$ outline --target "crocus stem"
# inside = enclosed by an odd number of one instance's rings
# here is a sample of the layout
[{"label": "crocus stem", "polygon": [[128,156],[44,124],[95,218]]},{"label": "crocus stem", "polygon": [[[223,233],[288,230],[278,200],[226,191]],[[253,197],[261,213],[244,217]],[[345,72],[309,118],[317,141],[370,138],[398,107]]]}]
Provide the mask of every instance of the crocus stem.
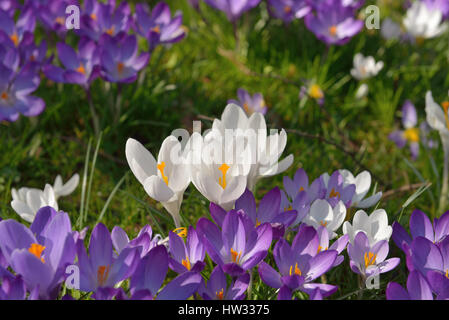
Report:
[{"label": "crocus stem", "polygon": [[122,84],[118,83],[117,88],[117,93],[115,105],[115,118],[114,122],[117,123],[119,122],[121,111],[122,93]]},{"label": "crocus stem", "polygon": [[359,300],[362,300],[363,295],[363,291],[365,283],[365,277],[361,275],[358,275],[358,279],[359,289],[357,296],[358,301]]},{"label": "crocus stem", "polygon": [[95,135],[97,137],[99,136],[100,130],[99,119],[94,107],[91,93],[90,88],[87,88],[86,90],[86,94],[90,111],[91,113],[92,119]]},{"label": "crocus stem", "polygon": [[238,32],[237,21],[233,21],[233,29],[235,41],[235,50],[238,51],[239,49],[239,37]]},{"label": "crocus stem", "polygon": [[438,215],[440,215],[446,210],[446,206],[448,189],[448,175],[449,147],[447,142],[442,138],[444,153],[444,162],[442,184],[441,192],[440,196],[439,205]]},{"label": "crocus stem", "polygon": [[250,300],[252,299],[252,294],[253,278],[254,270],[252,269],[250,273],[250,280],[247,290],[247,299]]}]

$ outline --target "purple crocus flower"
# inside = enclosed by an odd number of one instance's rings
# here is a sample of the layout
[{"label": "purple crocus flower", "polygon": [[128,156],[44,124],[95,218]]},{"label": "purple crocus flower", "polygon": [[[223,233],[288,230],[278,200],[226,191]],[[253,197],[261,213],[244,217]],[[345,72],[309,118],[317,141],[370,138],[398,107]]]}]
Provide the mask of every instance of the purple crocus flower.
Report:
[{"label": "purple crocus flower", "polygon": [[1,281],[0,294],[0,300],[25,300],[27,291],[26,286],[21,276],[20,275],[13,277],[3,277]]},{"label": "purple crocus flower", "polygon": [[110,82],[132,83],[136,80],[138,72],[145,67],[149,59],[149,53],[143,53],[138,56],[137,38],[133,35],[124,35],[120,34],[113,38],[108,35],[103,35],[101,42],[102,46],[100,58],[101,64],[101,74],[104,79]]},{"label": "purple crocus flower", "polygon": [[160,235],[155,235],[155,237],[152,237],[152,230],[151,226],[147,225],[141,229],[138,235],[134,240],[130,240],[128,236],[124,230],[118,226],[114,227],[111,233],[111,237],[112,241],[115,251],[119,254],[126,248],[133,248],[140,247],[141,251],[141,257],[143,257],[153,248],[157,246],[162,239]]},{"label": "purple crocus flower", "polygon": [[1,35],[2,43],[10,46],[17,47],[21,44],[22,40],[27,37],[32,37],[35,27],[35,17],[32,8],[28,7],[23,10],[18,18],[17,23],[15,23],[13,17],[9,16],[5,11],[0,10],[0,31]]},{"label": "purple crocus flower", "polygon": [[177,14],[172,18],[169,6],[164,2],[159,2],[151,11],[148,5],[144,3],[138,4],[136,6],[135,21],[135,27],[136,32],[147,39],[149,43],[151,52],[158,44],[165,44],[178,42],[185,37],[185,32],[182,26],[182,20],[183,18],[181,13]]},{"label": "purple crocus flower", "polygon": [[232,99],[228,100],[228,104],[232,103],[237,105],[241,107],[246,113],[249,116],[256,112],[263,113],[261,114],[266,114],[267,110],[267,107],[261,93],[256,93],[252,96],[245,90],[240,87],[237,91],[238,101]]},{"label": "purple crocus flower", "polygon": [[[354,9],[358,9],[359,8],[364,4],[365,0],[340,0],[342,6],[343,5],[345,7],[349,7]],[[310,4],[310,6],[314,9],[318,9],[321,4],[328,0],[307,0]]]},{"label": "purple crocus flower", "polygon": [[449,1],[445,0],[421,0],[422,2],[426,4],[427,7],[431,10],[438,10],[442,12],[444,17],[447,18],[449,18]]},{"label": "purple crocus flower", "polygon": [[92,292],[97,290],[97,288],[112,288],[119,282],[129,277],[134,271],[140,258],[140,248],[126,248],[121,251],[117,258],[114,257],[112,239],[107,227],[100,223],[95,226],[92,232],[89,245],[89,257],[87,254],[83,241],[79,240],[76,247],[80,272],[80,290],[88,292]]},{"label": "purple crocus flower", "polygon": [[326,188],[324,199],[326,199],[333,208],[341,201],[345,204],[346,208],[350,207],[352,203],[352,200],[356,190],[356,186],[354,184],[350,184],[346,185],[344,182],[344,179],[338,169],[330,176],[326,173],[321,176],[321,178]]},{"label": "purple crocus flower", "polygon": [[329,284],[313,283],[313,281],[331,269],[334,264],[338,254],[337,250],[319,250],[320,242],[317,231],[313,227],[301,225],[297,234],[295,237],[291,246],[285,239],[281,238],[276,244],[273,251],[273,255],[279,272],[265,262],[261,262],[258,269],[260,277],[265,284],[273,288],[279,288],[283,291],[282,298],[284,298],[296,290],[300,290],[310,295],[318,288],[324,298],[337,291],[337,287]]},{"label": "purple crocus flower", "polygon": [[361,275],[366,278],[390,271],[396,267],[400,263],[400,258],[392,258],[385,260],[389,251],[388,240],[381,240],[370,246],[369,240],[364,232],[358,232],[355,237],[353,244],[349,243],[347,249],[350,260],[350,266],[353,272]]},{"label": "purple crocus flower", "polygon": [[289,228],[291,229],[295,227],[302,222],[309,212],[310,210],[310,204],[308,201],[308,193],[302,190],[291,202],[283,190],[281,190],[281,194],[280,211],[287,212],[292,211],[292,210],[297,212],[296,219],[291,223]]},{"label": "purple crocus flower", "polygon": [[449,272],[445,273],[437,270],[432,270],[434,271],[429,271],[426,276],[426,278],[436,296],[437,301],[438,300],[448,300],[449,298]]},{"label": "purple crocus flower", "polygon": [[203,261],[205,256],[205,249],[195,229],[191,225],[188,229],[187,233],[186,244],[180,236],[171,231],[169,234],[169,249],[171,256],[169,259],[169,265],[171,269],[178,273],[183,273],[189,271],[198,272],[202,271],[205,265]]},{"label": "purple crocus flower", "polygon": [[99,3],[96,1],[90,1],[85,3],[84,9],[82,13],[80,30],[78,30],[78,34],[86,36],[95,41],[99,41],[104,34],[106,34],[113,37],[121,33],[127,33],[131,25],[131,11],[129,5],[126,1],[122,1],[116,8],[115,1],[109,1],[106,3]]},{"label": "purple crocus flower", "polygon": [[407,281],[407,289],[404,289],[402,286],[395,282],[388,283],[386,291],[386,296],[387,300],[433,300],[432,290],[426,278],[422,276],[418,271],[414,271],[409,274]]},{"label": "purple crocus flower", "polygon": [[342,45],[347,43],[355,35],[360,32],[364,25],[363,21],[354,18],[354,9],[349,6],[347,7],[342,4],[342,0],[324,0],[316,9],[316,13],[307,15],[305,18],[305,23],[308,29],[312,31],[317,38],[329,45]]},{"label": "purple crocus flower", "polygon": [[136,270],[131,278],[130,286],[132,295],[131,299],[137,299],[138,296],[142,297],[160,300],[184,300],[188,298],[197,291],[201,283],[202,279],[201,275],[196,272],[185,272],[172,280],[157,294],[164,280],[168,270],[169,258],[166,248],[162,245],[158,245],[151,250],[139,263]]},{"label": "purple crocus flower", "polygon": [[397,246],[406,252],[409,251],[404,249],[404,243],[409,247],[414,239],[421,236],[438,245],[449,235],[449,210],[439,218],[434,218],[433,224],[425,213],[419,210],[414,210],[411,215],[409,222],[411,237],[397,221],[392,224],[393,232],[392,237]]},{"label": "purple crocus flower", "polygon": [[333,267],[340,265],[344,261],[344,257],[341,253],[346,247],[348,243],[349,239],[349,235],[344,235],[339,238],[329,247],[329,233],[325,226],[319,226],[317,230],[319,241],[319,246],[317,251],[319,252],[325,250],[335,250],[339,254],[336,258]]},{"label": "purple crocus flower", "polygon": [[412,242],[410,246],[410,257],[409,261],[412,262],[408,266],[410,271],[418,270],[423,276],[427,276],[429,271],[438,271],[442,273],[447,277],[449,277],[449,237],[447,237],[440,243],[438,245],[424,237],[418,235]]},{"label": "purple crocus flower", "polygon": [[228,286],[226,276],[220,266],[216,266],[210,275],[209,279],[207,284],[203,281],[198,291],[199,295],[205,300],[243,300],[245,297],[245,291],[247,290],[250,280],[250,275],[246,273],[238,277]]},{"label": "purple crocus flower", "polygon": [[4,120],[12,122],[17,120],[20,114],[30,117],[39,115],[45,109],[45,102],[40,98],[30,95],[33,92],[38,88],[40,81],[40,77],[34,72],[35,68],[23,68],[17,74],[15,71],[19,64],[19,56],[16,49],[3,46],[0,46],[0,78],[0,121]]},{"label": "purple crocus flower", "polygon": [[393,141],[397,146],[399,148],[403,148],[408,142],[413,161],[417,158],[419,154],[419,147],[420,133],[418,128],[416,127],[418,122],[416,109],[411,101],[407,100],[404,104],[402,108],[402,123],[405,130],[398,130],[394,131],[389,135],[389,139]]},{"label": "purple crocus flower", "polygon": [[227,16],[230,21],[234,22],[245,12],[255,7],[259,4],[261,0],[205,0],[205,4],[206,3],[216,9],[224,12]]},{"label": "purple crocus flower", "polygon": [[294,176],[293,181],[289,176],[284,176],[283,183],[285,191],[290,198],[291,199],[296,199],[298,195],[302,192],[307,192],[307,201],[308,205],[317,199],[323,199],[326,194],[326,187],[323,179],[319,178],[315,179],[309,186],[309,179],[307,174],[304,169],[300,168],[296,172]]},{"label": "purple crocus flower", "polygon": [[201,218],[198,222],[197,227],[197,231],[202,239],[207,252],[213,261],[221,266],[223,271],[233,276],[239,276],[255,266],[266,257],[267,253],[272,241],[272,229],[270,223],[265,223],[256,228],[251,220],[246,216],[232,209],[223,220],[222,231],[213,223],[205,218]]},{"label": "purple crocus flower", "polygon": [[50,79],[56,82],[64,83],[79,84],[86,88],[99,76],[100,72],[99,62],[100,62],[99,54],[97,46],[95,42],[85,37],[82,37],[78,45],[78,52],[68,45],[61,42],[57,43],[58,56],[64,67],[65,68],[58,67],[50,64],[45,66],[43,70],[46,76]]},{"label": "purple crocus flower", "polygon": [[281,19],[285,22],[288,23],[295,19],[300,19],[302,18],[311,12],[311,7],[308,0],[268,0],[269,10],[272,15],[277,18]]},{"label": "purple crocus flower", "polygon": [[52,60],[52,56],[47,59],[47,42],[43,39],[40,44],[37,46],[32,37],[28,41],[22,42],[19,48],[20,60],[20,65],[22,66],[26,65],[30,66],[32,65],[36,68],[36,72],[44,65],[48,64]]},{"label": "purple crocus flower", "polygon": [[16,1],[18,0],[1,0],[0,3],[0,10],[4,11],[5,12],[10,16],[12,17],[14,15],[16,8],[17,10],[20,6],[20,4]]},{"label": "purple crocus flower", "polygon": [[47,3],[38,5],[38,9],[36,11],[43,25],[46,29],[55,31],[57,34],[62,35],[66,33],[68,29],[66,27],[66,19],[68,16],[66,13],[66,8],[71,5],[76,5],[79,7],[78,1],[74,0],[59,0],[57,1],[51,1]]},{"label": "purple crocus flower", "polygon": [[67,213],[61,211],[57,213],[52,207],[43,207],[37,213],[32,225],[28,228],[14,220],[4,220],[0,222],[0,247],[4,256],[8,263],[16,273],[21,276],[26,285],[29,290],[38,290],[38,296],[42,299],[57,298],[60,283],[64,280],[65,270],[66,266],[73,263],[75,256],[75,243],[73,237],[70,220]]},{"label": "purple crocus flower", "polygon": [[[294,210],[290,210],[286,211],[280,210],[281,194],[280,189],[276,187],[267,193],[260,202],[258,210],[256,208],[256,204],[254,196],[247,188],[245,191],[235,204],[235,210],[242,210],[251,220],[256,227],[257,227],[265,223],[270,223],[273,230],[273,239],[277,239],[283,236],[286,228],[287,228],[297,219],[297,212]],[[305,212],[301,218],[301,220],[305,216]]]}]

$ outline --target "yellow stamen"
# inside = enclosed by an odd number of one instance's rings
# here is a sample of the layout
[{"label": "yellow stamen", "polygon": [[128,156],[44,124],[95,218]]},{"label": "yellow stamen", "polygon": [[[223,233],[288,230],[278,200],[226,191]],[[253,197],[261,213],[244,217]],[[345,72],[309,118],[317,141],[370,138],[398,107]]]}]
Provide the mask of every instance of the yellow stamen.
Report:
[{"label": "yellow stamen", "polygon": [[160,33],[161,30],[160,29],[159,25],[156,26],[152,28],[151,27],[151,31],[158,33]]},{"label": "yellow stamen", "polygon": [[216,296],[218,300],[223,300],[224,296],[224,289],[222,288],[221,290],[216,292]]},{"label": "yellow stamen", "polygon": [[85,69],[82,63],[80,65],[76,70],[78,72],[84,75],[85,75]]},{"label": "yellow stamen", "polygon": [[336,36],[337,32],[337,26],[333,25],[334,26],[329,27],[329,29],[328,29],[331,36]]},{"label": "yellow stamen", "polygon": [[10,38],[13,42],[16,47],[17,47],[19,43],[19,39],[17,33],[15,32],[14,31],[13,35],[10,36]]},{"label": "yellow stamen", "polygon": [[191,270],[191,266],[190,261],[188,257],[188,256],[185,257],[187,258],[182,260],[182,264],[186,269],[190,271]]},{"label": "yellow stamen", "polygon": [[292,276],[292,273],[296,275],[301,276],[301,274],[302,274],[300,269],[298,268],[298,264],[296,263],[295,265],[294,272],[292,272],[293,270],[293,265],[290,266],[289,275]]},{"label": "yellow stamen", "polygon": [[324,97],[324,95],[320,87],[316,84],[315,84],[310,87],[309,92],[310,97],[311,97],[315,99],[320,99]]},{"label": "yellow stamen", "polygon": [[445,274],[446,278],[448,278],[449,280],[449,269],[447,269]]},{"label": "yellow stamen", "polygon": [[243,108],[247,114],[250,114],[251,113],[251,109],[250,111],[249,107],[247,103],[244,103],[243,106]]},{"label": "yellow stamen", "polygon": [[261,223],[256,217],[256,225],[254,226],[258,227]]},{"label": "yellow stamen", "polygon": [[377,254],[373,254],[372,252],[367,252],[366,254],[365,252],[364,258],[365,264],[365,268],[367,268],[372,265],[374,265],[377,257]]},{"label": "yellow stamen", "polygon": [[165,176],[164,172],[165,164],[166,166],[165,162],[160,162],[162,163],[157,165],[157,169],[160,171],[162,178],[167,185],[168,185],[168,178],[169,177]]},{"label": "yellow stamen", "polygon": [[114,34],[115,28],[113,25],[112,27],[106,30],[105,33],[107,33],[107,34],[112,36]]},{"label": "yellow stamen", "polygon": [[337,190],[336,192],[334,188],[333,187],[329,195],[330,198],[338,197],[339,200],[341,196],[341,195]]},{"label": "yellow stamen", "polygon": [[442,101],[442,106],[444,110],[446,123],[447,128],[449,129],[449,118],[448,113],[449,105],[449,101],[444,101],[443,103]]},{"label": "yellow stamen", "polygon": [[319,245],[318,248],[317,253],[321,253],[319,252],[324,251],[328,250],[328,247],[324,248]]},{"label": "yellow stamen", "polygon": [[63,17],[57,17],[55,20],[56,23],[62,25],[66,24],[65,23],[65,21]]},{"label": "yellow stamen", "polygon": [[286,5],[285,7],[284,5],[284,13],[288,14],[292,12],[292,8],[290,6]]},{"label": "yellow stamen", "polygon": [[327,221],[322,221],[324,220],[320,221],[320,225],[324,227],[326,227],[328,223]]},{"label": "yellow stamen", "polygon": [[92,19],[96,21],[97,19],[97,17],[95,13],[92,13],[90,16]]},{"label": "yellow stamen", "polygon": [[223,177],[219,178],[219,183],[222,188],[225,189],[227,184],[226,181],[226,174],[230,167],[225,163],[219,167],[219,170],[222,172],[222,176]]},{"label": "yellow stamen", "polygon": [[44,251],[46,247],[43,246],[35,243],[32,243],[29,248],[28,251],[39,259],[44,263],[45,263],[45,260],[40,256],[42,256],[42,252]]},{"label": "yellow stamen", "polygon": [[110,269],[110,266],[99,266],[97,272],[97,281],[99,285],[100,286],[104,286],[108,278]]},{"label": "yellow stamen", "polygon": [[231,256],[232,262],[239,264],[240,262],[241,257],[242,253],[241,252],[237,253],[236,251],[231,248],[230,253],[231,251]]},{"label": "yellow stamen", "polygon": [[180,227],[173,230],[173,232],[177,234],[179,236],[183,238],[187,237],[187,228],[184,227]]},{"label": "yellow stamen", "polygon": [[284,207],[284,211],[289,211],[293,210],[292,206],[291,205],[288,207]]},{"label": "yellow stamen", "polygon": [[300,187],[299,192],[301,192],[305,190],[304,187]]},{"label": "yellow stamen", "polygon": [[408,128],[410,129],[406,129],[404,132],[405,139],[411,142],[419,142],[419,129],[415,128]]},{"label": "yellow stamen", "polygon": [[1,99],[6,100],[10,97],[9,96],[6,92],[2,92],[1,96],[0,94]]}]

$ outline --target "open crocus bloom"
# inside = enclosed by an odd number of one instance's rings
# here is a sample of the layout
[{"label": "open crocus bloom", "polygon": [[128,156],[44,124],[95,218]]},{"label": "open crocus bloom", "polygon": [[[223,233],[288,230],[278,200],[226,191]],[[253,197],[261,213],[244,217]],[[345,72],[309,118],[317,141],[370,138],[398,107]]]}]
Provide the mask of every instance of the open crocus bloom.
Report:
[{"label": "open crocus bloom", "polygon": [[233,133],[238,142],[243,138],[243,142],[246,147],[241,157],[244,157],[243,161],[247,161],[250,166],[250,170],[247,176],[247,184],[248,189],[253,190],[255,185],[260,178],[272,176],[280,173],[288,169],[291,165],[293,161],[293,154],[289,155],[281,161],[278,161],[286,146],[287,140],[287,135],[284,129],[279,133],[271,133],[267,136],[267,128],[265,118],[263,114],[259,112],[252,113],[250,117],[246,115],[242,108],[235,104],[228,104],[225,109],[220,120],[215,118],[212,129],[218,131],[217,135],[224,137],[229,132]]},{"label": "open crocus bloom", "polygon": [[334,232],[342,225],[346,216],[346,208],[342,201],[339,201],[333,209],[327,200],[317,199],[311,205],[309,214],[304,218],[304,223],[311,226],[315,227],[317,230],[320,226],[324,226],[327,230],[329,234],[329,239],[333,239],[338,235]]},{"label": "open crocus bloom", "polygon": [[207,283],[203,282],[199,289],[199,294],[206,300],[243,300],[245,297],[245,291],[247,290],[250,280],[250,275],[247,273],[237,278],[228,286],[226,276],[220,266],[216,266],[210,275],[209,279]]},{"label": "open crocus bloom", "polygon": [[355,187],[355,193],[353,197],[351,202],[351,206],[358,208],[366,208],[370,207],[374,205],[379,201],[382,196],[382,192],[378,192],[370,197],[365,197],[367,194],[371,186],[371,176],[368,171],[364,171],[354,177],[354,176],[349,170],[343,169],[338,171],[343,177],[345,186],[353,184]]},{"label": "open crocus bloom", "polygon": [[417,159],[419,152],[420,130],[416,127],[418,122],[417,113],[415,107],[410,100],[406,100],[402,108],[402,123],[405,130],[398,130],[394,131],[389,135],[389,139],[396,143],[398,148],[403,148],[409,142],[412,159]]},{"label": "open crocus bloom", "polygon": [[52,207],[44,207],[37,212],[36,218],[29,228],[13,220],[4,220],[0,222],[0,249],[5,258],[8,263],[16,273],[21,275],[28,289],[31,290],[37,288],[39,298],[44,299],[53,299],[57,297],[59,284],[63,281],[66,266],[73,263],[75,256],[75,245],[69,217],[65,212],[56,212]]},{"label": "open crocus bloom", "polygon": [[348,209],[352,204],[352,200],[355,194],[356,186],[355,184],[348,184],[342,174],[337,170],[330,176],[326,173],[322,174],[320,178],[322,179],[324,186],[325,190],[324,194],[324,198],[328,200],[329,204],[333,207],[341,200]]},{"label": "open crocus bloom", "polygon": [[131,138],[126,142],[126,157],[129,165],[134,175],[143,186],[148,195],[155,200],[161,202],[164,207],[173,217],[176,227],[180,227],[180,217],[179,212],[185,190],[190,183],[188,167],[184,162],[185,153],[181,148],[180,142],[173,136],[169,136],[163,142],[159,153],[157,162],[151,153],[139,142]]},{"label": "open crocus bloom", "polygon": [[270,224],[266,223],[256,228],[248,217],[232,209],[226,216],[223,222],[222,230],[209,220],[202,218],[198,221],[197,230],[202,238],[205,248],[212,260],[223,268],[223,271],[233,276],[239,276],[255,266],[266,257],[267,253],[272,241],[272,229]]},{"label": "open crocus bloom", "polygon": [[111,233],[111,237],[114,248],[117,254],[119,254],[126,248],[131,248],[140,247],[141,253],[141,257],[145,256],[149,251],[160,243],[162,239],[160,235],[158,234],[152,237],[152,229],[149,225],[145,225],[140,231],[138,235],[134,240],[130,240],[128,236],[124,230],[118,226],[114,227]]},{"label": "open crocus bloom", "polygon": [[438,10],[442,12],[445,18],[448,18],[449,16],[449,2],[445,0],[422,0],[423,4],[424,2],[430,10]]},{"label": "open crocus bloom", "polygon": [[312,31],[317,38],[329,45],[331,44],[342,45],[348,42],[355,35],[360,32],[364,25],[363,21],[354,18],[354,9],[349,6],[344,6],[341,0],[325,0],[316,6],[316,14],[310,14],[305,17],[305,23],[308,29]]},{"label": "open crocus bloom", "polygon": [[358,80],[364,80],[376,76],[383,67],[384,63],[380,61],[376,63],[375,59],[371,56],[364,57],[362,53],[357,53],[354,57],[353,63],[355,67],[351,71],[351,75]]},{"label": "open crocus bloom", "polygon": [[291,245],[282,237],[276,244],[273,251],[273,255],[277,265],[279,272],[265,262],[261,262],[258,269],[260,277],[264,283],[273,288],[278,288],[287,287],[290,292],[300,290],[308,294],[312,294],[316,288],[320,290],[323,297],[329,296],[337,290],[337,287],[329,284],[313,283],[314,280],[322,275],[332,268],[338,254],[336,250],[319,250],[319,240],[317,232],[313,227],[307,226],[301,226]]},{"label": "open crocus bloom", "polygon": [[205,0],[205,3],[218,10],[222,11],[226,14],[228,19],[233,22],[237,20],[243,13],[255,7],[259,4],[261,0]]},{"label": "open crocus bloom", "polygon": [[58,205],[56,200],[56,196],[54,190],[50,184],[46,184],[46,185],[43,191],[39,189],[33,188],[28,188],[24,187],[17,190],[13,188],[11,191],[13,200],[11,202],[11,206],[21,218],[28,222],[32,222],[35,218],[36,214],[41,207],[49,206],[58,211]]},{"label": "open crocus bloom", "polygon": [[415,1],[412,5],[408,10],[403,20],[403,24],[408,34],[415,38],[418,43],[422,42],[424,39],[433,38],[438,36],[442,34],[447,28],[447,24],[443,22],[443,14],[440,10],[436,9],[430,9],[426,4],[421,1]]},{"label": "open crocus bloom", "polygon": [[370,245],[369,240],[365,233],[366,232],[358,232],[355,237],[353,243],[349,243],[347,249],[350,260],[350,266],[353,271],[354,272],[361,275],[365,278],[387,272],[395,268],[399,264],[400,260],[399,258],[392,258],[385,260],[389,251],[388,241],[384,240],[378,241],[374,245]]},{"label": "open crocus bloom", "polygon": [[409,275],[407,281],[407,289],[404,289],[402,286],[395,282],[388,283],[386,291],[386,296],[387,300],[433,300],[432,289],[425,277],[423,277],[420,273],[416,271],[412,271]]},{"label": "open crocus bloom", "polygon": [[[415,238],[419,237],[423,237],[438,245],[449,235],[449,211],[444,214],[439,218],[434,218],[433,224],[425,213],[419,210],[414,210],[411,215],[409,223],[411,235],[411,237],[401,225],[397,222],[393,222],[393,239],[397,246],[403,250],[404,250],[407,255],[408,250],[407,249]],[[403,247],[405,243],[407,247]]]},{"label": "open crocus bloom", "polygon": [[392,227],[388,225],[388,217],[386,211],[382,209],[378,209],[368,216],[365,211],[361,210],[357,211],[354,216],[353,220],[353,224],[347,221],[343,225],[343,233],[349,235],[349,241],[354,244],[354,239],[356,234],[360,232],[364,232],[368,238],[370,245],[374,245],[377,242],[383,240],[389,241],[390,237],[392,233]]},{"label": "open crocus bloom", "polygon": [[205,265],[203,261],[205,256],[205,249],[195,229],[191,226],[187,230],[186,244],[180,236],[171,231],[169,234],[169,245],[171,257],[169,257],[169,265],[171,269],[178,273],[182,273],[190,271],[201,272]]},{"label": "open crocus bloom", "polygon": [[234,205],[235,201],[242,195],[245,190],[247,183],[247,175],[249,171],[249,165],[247,160],[239,158],[239,155],[234,155],[233,144],[224,143],[223,139],[213,130],[203,138],[199,133],[193,133],[186,148],[189,152],[190,174],[192,182],[199,192],[210,201],[220,206],[226,210],[230,210]]},{"label": "open crocus bloom", "polygon": [[115,258],[113,252],[113,245],[111,235],[108,230],[103,224],[99,223],[95,227],[92,232],[89,245],[89,257],[87,254],[86,249],[82,240],[78,240],[76,249],[80,273],[80,290],[90,292],[96,291],[99,288],[112,288],[119,282],[131,276],[135,269],[139,260],[140,256],[139,248],[126,248],[121,251],[119,255]]},{"label": "open crocus bloom", "polygon": [[232,104],[239,105],[245,111],[248,116],[251,116],[255,112],[259,112],[264,115],[267,111],[268,108],[261,93],[256,93],[252,96],[245,90],[240,87],[237,91],[237,94],[239,101],[231,99],[232,100],[228,100],[228,104]]},{"label": "open crocus bloom", "polygon": [[333,244],[329,246],[329,234],[327,230],[324,226],[320,226],[316,229],[319,239],[319,243],[318,252],[326,250],[336,250],[339,255],[336,258],[333,267],[340,265],[344,261],[344,256],[339,254],[346,248],[349,239],[349,235],[344,235],[339,238],[333,242]]},{"label": "open crocus bloom", "polygon": [[273,16],[282,20],[287,23],[291,22],[294,19],[300,19],[309,14],[311,10],[311,6],[307,0],[268,0],[269,7],[269,11]]},{"label": "open crocus bloom", "polygon": [[421,236],[419,236],[413,240],[410,246],[410,257],[407,265],[410,271],[417,270],[423,275],[427,275],[431,271],[437,271],[444,274],[449,279],[449,237],[446,237],[443,241],[438,244],[436,244],[429,240]]}]

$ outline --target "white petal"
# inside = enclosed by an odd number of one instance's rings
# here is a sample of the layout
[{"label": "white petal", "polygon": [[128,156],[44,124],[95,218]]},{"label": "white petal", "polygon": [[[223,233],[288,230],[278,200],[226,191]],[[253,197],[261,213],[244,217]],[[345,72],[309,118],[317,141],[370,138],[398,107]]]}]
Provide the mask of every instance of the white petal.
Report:
[{"label": "white petal", "polygon": [[160,177],[154,175],[150,177],[149,177],[144,181],[143,185],[145,190],[150,197],[157,201],[162,202],[166,202],[171,199],[174,195],[174,193]]},{"label": "white petal", "polygon": [[357,203],[356,207],[359,208],[368,208],[374,205],[380,200],[382,196],[382,192],[379,192],[374,195],[367,198],[366,198],[358,203]]},{"label": "white petal", "polygon": [[135,139],[129,138],[126,144],[125,152],[128,163],[133,173],[141,184],[144,184],[145,180],[149,177],[157,174],[157,164],[155,159],[151,153],[139,142]]},{"label": "white petal", "polygon": [[236,176],[238,177],[234,177],[226,187],[223,192],[220,198],[220,203],[226,203],[233,202],[239,198],[244,192],[246,187],[247,181],[247,180],[246,176]]},{"label": "white petal", "polygon": [[57,188],[56,185],[56,180],[54,187],[55,195],[58,197],[62,196],[66,196],[72,193],[77,187],[79,183],[79,178],[80,180],[79,174],[75,173],[64,185]]}]

